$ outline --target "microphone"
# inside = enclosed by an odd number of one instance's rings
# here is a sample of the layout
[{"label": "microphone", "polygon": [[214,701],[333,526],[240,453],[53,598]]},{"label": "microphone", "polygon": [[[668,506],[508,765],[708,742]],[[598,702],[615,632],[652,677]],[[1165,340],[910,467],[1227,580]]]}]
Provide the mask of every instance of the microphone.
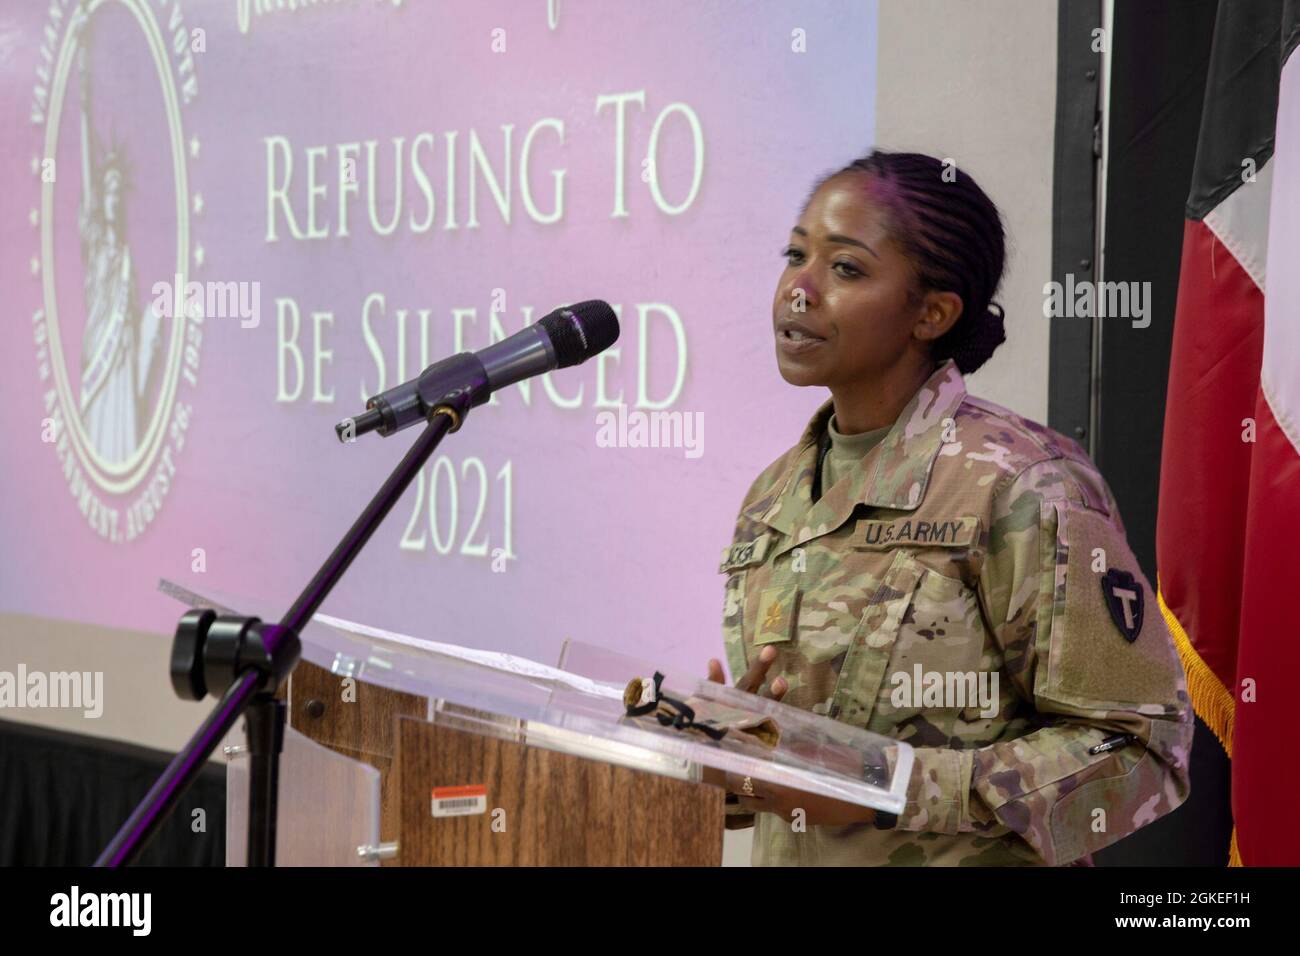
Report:
[{"label": "microphone", "polygon": [[514,335],[475,352],[463,352],[430,365],[421,375],[370,398],[362,415],[337,423],[336,432],[341,442],[374,430],[385,437],[427,418],[429,413],[452,393],[468,388],[471,395],[470,408],[487,402],[492,393],[524,379],[559,368],[580,364],[615,343],[620,332],[617,316],[605,301],[590,300],[559,308]]}]

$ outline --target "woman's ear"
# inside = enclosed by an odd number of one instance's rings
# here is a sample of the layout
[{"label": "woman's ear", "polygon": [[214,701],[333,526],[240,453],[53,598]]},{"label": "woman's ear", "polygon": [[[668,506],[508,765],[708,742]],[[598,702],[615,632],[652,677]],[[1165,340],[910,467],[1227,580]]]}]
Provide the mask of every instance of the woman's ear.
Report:
[{"label": "woman's ear", "polygon": [[962,298],[956,293],[948,291],[929,291],[923,296],[913,333],[916,338],[923,341],[933,342],[949,331],[961,316],[963,309]]}]

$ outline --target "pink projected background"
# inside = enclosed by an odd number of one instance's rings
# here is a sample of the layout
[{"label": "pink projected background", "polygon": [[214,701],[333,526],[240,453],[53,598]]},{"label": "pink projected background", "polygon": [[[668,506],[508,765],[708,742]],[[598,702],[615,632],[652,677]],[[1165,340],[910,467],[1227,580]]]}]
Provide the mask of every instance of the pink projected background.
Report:
[{"label": "pink projected background", "polygon": [[[0,14],[3,348],[0,609],[170,633],[180,608],[155,592],[159,577],[288,605],[417,434],[338,443],[333,423],[362,409],[364,398],[454,351],[479,349],[565,303],[602,297],[619,309],[623,334],[609,357],[507,390],[449,438],[324,607],[331,614],[432,638],[554,661],[566,636],[702,673],[705,657],[720,654],[721,577],[715,572],[743,494],[759,471],[793,442],[824,395],[784,385],[776,370],[769,317],[783,243],[814,178],[869,150],[874,135],[876,4],[751,2],[335,2],[265,13],[240,0],[177,4],[160,0],[8,3]],[[663,409],[698,427],[693,448],[602,447],[597,417],[624,402],[629,416]],[[207,293],[203,317],[153,307],[156,286],[179,275]]]}]

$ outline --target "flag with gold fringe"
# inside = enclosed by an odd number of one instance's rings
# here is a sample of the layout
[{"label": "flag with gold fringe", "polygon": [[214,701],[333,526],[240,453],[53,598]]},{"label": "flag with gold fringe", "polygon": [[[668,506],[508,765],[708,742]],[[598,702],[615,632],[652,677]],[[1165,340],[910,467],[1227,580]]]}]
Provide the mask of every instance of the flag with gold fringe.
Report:
[{"label": "flag with gold fringe", "polygon": [[1232,762],[1233,865],[1300,865],[1300,820],[1293,811],[1300,788],[1300,766],[1291,683],[1300,679],[1300,639],[1296,625],[1300,594],[1300,303],[1300,55],[1300,0],[1219,4],[1192,184],[1187,204],[1163,443],[1157,545],[1159,602],[1182,656],[1195,711],[1221,742]]}]

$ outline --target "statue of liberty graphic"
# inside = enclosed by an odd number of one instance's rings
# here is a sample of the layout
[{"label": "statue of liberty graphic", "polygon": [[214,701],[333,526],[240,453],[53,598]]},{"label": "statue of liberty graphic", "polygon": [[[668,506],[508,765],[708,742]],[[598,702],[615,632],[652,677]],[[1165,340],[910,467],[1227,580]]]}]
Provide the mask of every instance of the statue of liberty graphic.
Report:
[{"label": "statue of liberty graphic", "polygon": [[107,151],[100,149],[95,130],[87,56],[91,37],[87,15],[78,52],[81,98],[82,190],[79,218],[86,312],[81,355],[80,410],[84,426],[97,455],[110,465],[125,463],[138,448],[148,421],[149,406],[159,368],[161,318],[151,307],[139,308],[136,286],[136,273],[125,231],[124,203],[130,186],[126,159],[119,144],[112,144]]}]

